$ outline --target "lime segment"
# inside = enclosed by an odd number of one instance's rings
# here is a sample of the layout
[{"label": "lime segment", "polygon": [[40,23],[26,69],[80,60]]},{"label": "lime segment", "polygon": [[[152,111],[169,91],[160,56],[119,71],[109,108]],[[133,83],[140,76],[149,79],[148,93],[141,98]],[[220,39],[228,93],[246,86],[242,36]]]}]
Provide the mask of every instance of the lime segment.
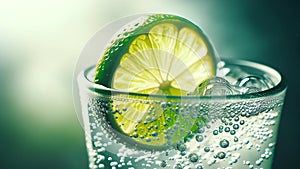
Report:
[{"label": "lime segment", "polygon": [[[193,91],[202,82],[216,74],[216,55],[210,42],[201,29],[191,22],[183,18],[172,15],[152,15],[145,19],[143,23],[130,24],[138,26],[128,30],[121,32],[106,50],[103,57],[98,64],[95,78],[95,82],[104,86],[132,93],[170,95],[183,96]],[[137,142],[152,146],[161,146],[170,143],[174,143],[185,137],[195,126],[191,121],[200,121],[193,117],[180,114],[171,106],[166,108],[146,102],[128,102],[114,100],[111,104],[112,110],[115,113],[107,114],[115,129],[130,137]],[[121,108],[126,108],[123,112]],[[171,99],[166,101],[172,102]]]}]

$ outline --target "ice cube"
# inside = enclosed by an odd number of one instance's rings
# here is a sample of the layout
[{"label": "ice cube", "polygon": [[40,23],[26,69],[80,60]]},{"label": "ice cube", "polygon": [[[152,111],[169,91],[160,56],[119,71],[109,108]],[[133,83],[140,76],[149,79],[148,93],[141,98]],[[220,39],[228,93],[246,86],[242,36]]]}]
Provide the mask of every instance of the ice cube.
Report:
[{"label": "ice cube", "polygon": [[244,88],[243,90],[247,89],[246,90],[248,91],[242,93],[251,93],[265,90],[271,87],[268,79],[262,76],[250,75],[246,76],[245,76],[238,79],[236,83],[236,86],[240,88]]},{"label": "ice cube", "polygon": [[238,78],[243,77],[249,75],[249,74],[245,72],[245,71],[238,67],[229,67],[225,66],[221,68],[219,68],[218,75],[220,77],[224,77],[230,84],[234,84],[236,81],[236,79],[240,79]]},{"label": "ice cube", "polygon": [[246,94],[253,93],[261,91],[261,90],[255,87],[236,87],[234,88],[240,92],[240,94]]},{"label": "ice cube", "polygon": [[232,95],[237,93],[233,87],[232,87],[228,81],[223,78],[219,77],[213,77],[201,83],[195,90],[192,94],[193,95],[218,96]]}]

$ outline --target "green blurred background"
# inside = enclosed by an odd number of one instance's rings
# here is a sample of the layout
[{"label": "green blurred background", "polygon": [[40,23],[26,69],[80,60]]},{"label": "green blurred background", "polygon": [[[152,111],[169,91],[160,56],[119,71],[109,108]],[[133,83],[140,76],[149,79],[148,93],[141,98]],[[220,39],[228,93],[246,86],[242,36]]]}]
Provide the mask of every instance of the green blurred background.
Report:
[{"label": "green blurred background", "polygon": [[12,0],[10,1],[2,1],[0,7],[0,160],[0,169],[15,169],[19,168],[34,169],[88,169],[88,164],[83,131],[77,119],[72,100],[72,77],[76,62],[84,45],[95,32],[112,20],[128,15],[145,12],[165,12],[176,13],[191,19],[200,25],[210,37],[222,58],[238,58],[252,60],[269,65],[281,71],[288,79],[289,87],[281,123],[279,137],[275,156],[274,169],[296,168],[300,150],[300,134],[298,125],[300,117],[299,110],[296,106],[299,101],[299,69],[300,25],[299,6],[296,1],[281,1],[277,0],[260,2],[262,0],[192,0],[188,1],[180,0],[114,0],[104,1],[80,0],[72,1],[48,0],[40,1],[36,0],[18,1]]}]

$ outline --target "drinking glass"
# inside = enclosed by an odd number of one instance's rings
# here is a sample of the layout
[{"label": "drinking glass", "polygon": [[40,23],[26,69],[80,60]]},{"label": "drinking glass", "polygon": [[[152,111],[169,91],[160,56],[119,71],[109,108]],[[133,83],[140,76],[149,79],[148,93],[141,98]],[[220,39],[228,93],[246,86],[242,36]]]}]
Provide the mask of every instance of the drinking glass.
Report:
[{"label": "drinking glass", "polygon": [[[272,85],[269,89],[242,94],[211,96],[188,95],[184,96],[171,96],[151,94],[131,93],[104,87],[93,82],[95,70],[95,65],[91,65],[78,72],[75,76],[78,87],[73,91],[80,96],[75,98],[76,109],[84,129],[89,159],[89,169],[106,168],[150,169],[157,168],[195,168],[199,169],[220,168],[230,168],[241,169],[246,168],[271,169],[280,118],[287,86],[284,76],[272,68],[258,63],[240,60],[225,60],[225,66],[221,69],[226,72],[225,79],[232,83],[248,75],[254,75],[258,77],[266,77]],[[119,118],[126,118],[124,123],[132,127],[140,126],[136,128],[137,133],[130,135],[119,129],[124,124],[116,123],[116,113],[120,114]],[[141,117],[126,117],[120,116],[129,111],[141,114]],[[165,119],[159,123],[158,119]]]}]

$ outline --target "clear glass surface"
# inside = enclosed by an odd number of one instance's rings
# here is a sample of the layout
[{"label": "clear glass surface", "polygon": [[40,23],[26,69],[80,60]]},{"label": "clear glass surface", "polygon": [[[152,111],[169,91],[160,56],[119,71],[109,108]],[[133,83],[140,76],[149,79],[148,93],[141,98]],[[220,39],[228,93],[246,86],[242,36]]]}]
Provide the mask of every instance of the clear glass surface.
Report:
[{"label": "clear glass surface", "polygon": [[[237,70],[242,70],[251,74],[267,76],[274,83],[274,87],[263,91],[247,94],[241,94],[222,96],[174,96],[156,95],[122,92],[93,83],[95,65],[87,68],[79,73],[77,77],[79,92],[80,106],[76,107],[84,128],[89,159],[89,165],[90,169],[105,168],[128,168],[133,169],[152,168],[195,168],[199,169],[220,168],[232,168],[236,169],[251,168],[261,168],[268,169],[272,168],[272,161],[275,147],[278,128],[287,85],[284,77],[274,69],[257,63],[246,61],[233,61],[227,60],[225,65],[226,69],[233,71],[238,75],[243,74]],[[147,117],[126,119],[133,124],[141,124],[145,131],[143,136],[134,136],[123,132],[120,128],[122,124],[116,124],[113,118],[115,113],[121,113],[127,111],[149,111],[149,115],[152,121]],[[171,123],[164,124],[167,128],[157,139],[153,133],[162,131],[155,128],[158,123],[152,122],[161,116],[170,117],[176,116]],[[231,81],[232,77],[224,77]]]}]

